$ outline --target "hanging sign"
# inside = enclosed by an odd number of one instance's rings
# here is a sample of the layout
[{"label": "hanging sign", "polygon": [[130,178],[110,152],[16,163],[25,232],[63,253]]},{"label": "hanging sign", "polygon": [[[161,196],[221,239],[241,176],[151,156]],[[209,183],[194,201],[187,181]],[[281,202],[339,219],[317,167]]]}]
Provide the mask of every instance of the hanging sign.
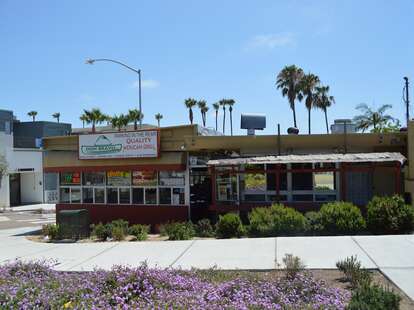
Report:
[{"label": "hanging sign", "polygon": [[87,135],[79,135],[79,159],[94,159],[117,158],[135,158],[158,157],[159,151],[159,130],[142,130],[144,131],[128,132],[95,134]]}]

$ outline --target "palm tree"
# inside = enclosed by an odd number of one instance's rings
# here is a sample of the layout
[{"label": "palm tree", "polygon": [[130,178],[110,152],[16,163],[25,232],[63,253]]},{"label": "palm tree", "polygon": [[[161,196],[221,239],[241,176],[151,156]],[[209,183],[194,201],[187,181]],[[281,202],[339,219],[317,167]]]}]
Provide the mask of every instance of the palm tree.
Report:
[{"label": "palm tree", "polygon": [[222,106],[223,110],[223,134],[225,134],[225,122],[226,110],[227,100],[225,99],[223,99],[219,101],[220,106]]},{"label": "palm tree", "polygon": [[213,106],[212,104],[214,111],[215,109],[215,129],[217,132],[218,128],[218,113],[220,106],[220,104],[218,103],[213,103]]},{"label": "palm tree", "polygon": [[82,121],[82,125],[84,129],[85,127],[85,121],[86,123],[88,118],[87,115],[85,113],[83,114],[78,118]]},{"label": "palm tree", "polygon": [[300,83],[304,74],[302,69],[293,65],[289,65],[291,66],[286,66],[281,70],[277,76],[277,80],[276,83],[277,89],[281,89],[283,97],[287,97],[291,108],[293,112],[294,123],[294,127],[297,128],[296,114],[295,107],[295,101],[297,98],[300,102],[302,99],[302,95],[300,91]]},{"label": "palm tree", "polygon": [[129,117],[129,121],[134,123],[134,130],[137,130],[138,126],[138,122],[140,122],[144,117],[143,113],[137,109],[131,109],[133,110],[129,110],[128,117]]},{"label": "palm tree", "polygon": [[316,108],[320,109],[324,112],[327,134],[329,134],[329,130],[327,114],[327,109],[333,104],[335,104],[335,100],[334,97],[329,95],[329,86],[319,86],[315,88],[316,91],[314,100],[314,104]]},{"label": "palm tree", "polygon": [[231,130],[231,136],[233,135],[232,118],[233,105],[235,104],[235,100],[231,99],[227,99],[227,104],[229,107],[230,120]]},{"label": "palm tree", "polygon": [[308,111],[308,134],[311,134],[311,110],[314,105],[315,89],[319,84],[320,82],[319,77],[311,73],[307,74],[305,74],[302,78],[300,85],[300,88],[303,96],[306,97],[305,101],[305,105]]},{"label": "palm tree", "polygon": [[207,112],[209,111],[209,107],[207,106],[206,106],[202,108],[201,111],[204,116],[203,125],[205,128],[206,124]]},{"label": "palm tree", "polygon": [[155,115],[155,119],[156,119],[158,123],[158,127],[160,127],[160,122],[163,117],[163,115],[159,113],[158,113],[156,114]]},{"label": "palm tree", "polygon": [[38,113],[37,111],[31,111],[26,114],[30,117],[32,117],[33,122],[35,122],[36,117]]},{"label": "palm tree", "polygon": [[115,115],[114,116],[110,118],[110,122],[113,128],[117,128],[120,132],[122,128],[127,126],[130,121],[129,115],[120,114],[119,116]]},{"label": "palm tree", "polygon": [[86,116],[86,120],[87,124],[92,124],[92,132],[95,133],[96,129],[96,124],[99,124],[109,119],[109,117],[101,112],[99,108],[94,108],[89,111],[88,110],[84,110],[84,115]]},{"label": "palm tree", "polygon": [[387,104],[382,106],[376,111],[371,108],[365,103],[362,103],[358,105],[357,104],[356,109],[362,112],[362,114],[355,116],[353,120],[356,124],[357,130],[361,130],[363,132],[371,127],[373,128],[372,131],[377,131],[383,127],[388,123],[395,120],[394,118],[388,114],[385,114],[386,110],[391,109],[392,105]]},{"label": "palm tree", "polygon": [[191,98],[187,98],[184,103],[185,105],[189,110],[189,119],[191,124],[193,124],[193,113],[192,108],[197,105],[197,101],[195,99]]},{"label": "palm tree", "polygon": [[[197,103],[198,106],[200,110],[202,118],[203,126],[204,128],[206,124],[206,111],[207,113],[208,109],[207,104],[205,100],[199,100]],[[206,110],[207,107],[207,111]]]},{"label": "palm tree", "polygon": [[58,112],[54,113],[52,115],[53,118],[57,119],[58,124],[60,120],[60,115],[62,115]]}]

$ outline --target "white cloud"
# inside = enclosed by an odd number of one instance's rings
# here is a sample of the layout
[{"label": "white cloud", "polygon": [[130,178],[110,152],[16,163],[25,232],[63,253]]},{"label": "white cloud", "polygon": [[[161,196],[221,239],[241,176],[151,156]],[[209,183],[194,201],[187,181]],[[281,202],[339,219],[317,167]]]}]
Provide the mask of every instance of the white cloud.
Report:
[{"label": "white cloud", "polygon": [[[150,79],[146,80],[142,80],[141,83],[141,87],[144,88],[151,89],[158,88],[160,85],[159,81]],[[134,81],[132,85],[133,88],[137,88],[139,87],[139,83],[138,81]]]},{"label": "white cloud", "polygon": [[284,47],[296,44],[295,43],[294,35],[291,33],[281,33],[277,34],[267,34],[257,35],[250,39],[247,45],[247,50],[262,48],[272,49],[280,47]]}]

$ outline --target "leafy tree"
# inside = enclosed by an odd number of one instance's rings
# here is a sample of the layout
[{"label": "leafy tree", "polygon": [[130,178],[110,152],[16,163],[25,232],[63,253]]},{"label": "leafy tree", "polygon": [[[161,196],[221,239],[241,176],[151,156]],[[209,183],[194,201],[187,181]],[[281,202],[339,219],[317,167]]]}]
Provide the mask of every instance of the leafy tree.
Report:
[{"label": "leafy tree", "polygon": [[389,123],[384,124],[379,127],[375,129],[371,129],[371,132],[381,133],[385,133],[400,132],[401,127],[401,123],[399,119],[394,119],[394,120],[387,122]]},{"label": "leafy tree", "polygon": [[353,120],[357,126],[357,130],[361,130],[363,132],[371,128],[375,132],[379,131],[384,127],[390,122],[395,121],[393,117],[386,113],[387,110],[392,108],[392,105],[382,105],[378,110],[374,110],[364,103],[360,103],[362,104],[357,105],[356,109],[362,113],[359,115],[355,116]]},{"label": "leafy tree", "polygon": [[315,92],[314,105],[315,107],[323,111],[325,116],[325,117],[326,130],[329,135],[329,127],[328,123],[327,110],[331,105],[335,103],[335,101],[334,97],[329,95],[329,86],[318,86],[315,88],[316,94]]},{"label": "leafy tree", "polygon": [[276,85],[277,89],[281,89],[282,95],[283,97],[287,97],[291,108],[293,113],[294,123],[294,127],[298,128],[297,127],[296,115],[295,106],[295,101],[297,98],[300,102],[303,97],[301,93],[300,84],[303,77],[304,73],[302,69],[294,65],[290,65],[283,68],[279,73],[277,77]]},{"label": "leafy tree", "polygon": [[199,100],[197,103],[198,106],[200,110],[202,118],[202,122],[204,127],[206,126],[206,113],[208,110],[209,109],[205,100]]},{"label": "leafy tree", "polygon": [[317,86],[318,86],[320,82],[319,77],[311,73],[304,75],[300,83],[300,87],[302,94],[305,98],[305,105],[308,111],[308,134],[311,134],[311,110],[314,106],[314,101],[316,90],[315,90]]},{"label": "leafy tree", "polygon": [[94,108],[89,111],[90,110],[84,110],[84,115],[86,116],[86,120],[87,124],[92,124],[92,132],[95,133],[96,129],[96,124],[99,124],[107,120],[109,120],[109,117],[101,112],[99,108]]},{"label": "leafy tree", "polygon": [[26,114],[30,117],[32,117],[33,122],[34,122],[38,113],[37,111],[31,111]]},{"label": "leafy tree", "polygon": [[196,106],[198,101],[192,98],[187,98],[184,103],[187,109],[188,107],[189,111],[189,119],[191,124],[193,124],[193,113],[192,108]]},{"label": "leafy tree", "polygon": [[160,122],[163,117],[163,115],[159,113],[158,113],[156,114],[155,115],[155,119],[156,119],[158,123],[158,127],[160,127]]},{"label": "leafy tree", "polygon": [[52,115],[53,118],[57,119],[58,124],[60,121],[60,115],[62,115],[58,112],[54,113]]},{"label": "leafy tree", "polygon": [[218,103],[213,103],[213,108],[215,111],[215,129],[217,132],[218,128],[218,113],[220,106],[220,104]]},{"label": "leafy tree", "polygon": [[232,117],[232,113],[234,104],[235,104],[235,100],[231,99],[227,99],[227,104],[229,107],[230,120],[231,132],[231,137],[233,134]]},{"label": "leafy tree", "polygon": [[128,115],[129,121],[134,123],[134,130],[137,130],[137,126],[138,122],[140,122],[144,117],[143,113],[137,109],[131,109],[133,110],[129,110]]}]

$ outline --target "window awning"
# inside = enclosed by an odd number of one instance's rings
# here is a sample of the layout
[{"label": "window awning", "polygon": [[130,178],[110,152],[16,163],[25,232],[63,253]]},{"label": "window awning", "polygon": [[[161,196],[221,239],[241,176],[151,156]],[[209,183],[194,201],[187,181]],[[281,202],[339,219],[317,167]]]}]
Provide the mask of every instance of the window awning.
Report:
[{"label": "window awning", "polygon": [[362,162],[400,162],[402,165],[407,159],[400,153],[396,152],[379,152],[375,153],[357,153],[339,154],[335,153],[329,154],[317,154],[295,155],[268,156],[254,157],[245,157],[209,160],[206,165],[215,166],[235,166],[245,164],[276,164],[299,163],[316,163],[323,162],[328,163],[345,162],[349,163]]}]

